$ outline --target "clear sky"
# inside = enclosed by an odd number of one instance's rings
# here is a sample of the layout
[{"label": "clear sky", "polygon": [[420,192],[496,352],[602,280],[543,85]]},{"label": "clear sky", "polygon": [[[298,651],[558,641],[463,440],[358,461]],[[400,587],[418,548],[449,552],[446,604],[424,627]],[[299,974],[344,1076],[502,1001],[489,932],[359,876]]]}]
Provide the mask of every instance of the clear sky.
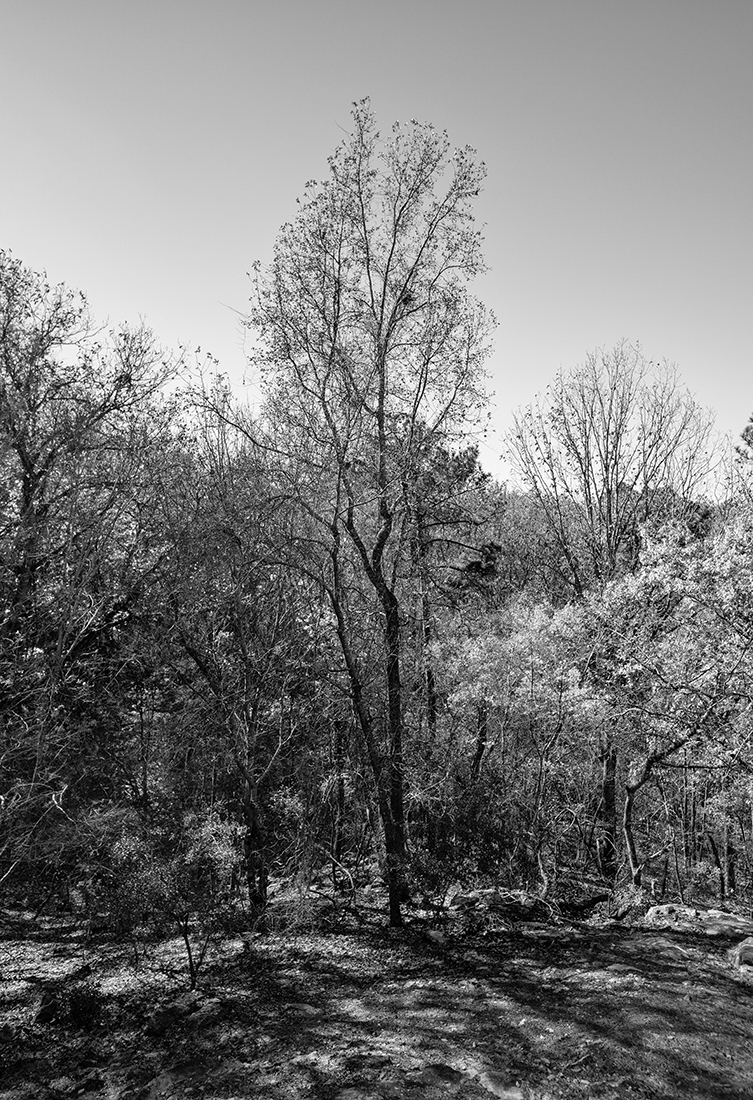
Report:
[{"label": "clear sky", "polygon": [[491,271],[475,287],[500,320],[491,372],[497,412],[482,458],[491,470],[512,409],[531,401],[559,368],[576,366],[590,349],[638,340],[649,358],[672,360],[699,401],[716,409],[719,427],[739,434],[753,410],[753,0],[0,0],[0,243],[26,263],[86,292],[98,318],[114,321],[145,319],[165,345],[185,343],[213,352],[236,381],[244,372],[243,335],[237,317],[247,306],[251,262],[269,260],[277,228],[291,217],[306,180],[325,176],[326,158],[349,127],[351,102],[369,94],[381,127],[416,116],[447,129],[453,143],[473,145],[488,165],[487,187],[478,204]]}]

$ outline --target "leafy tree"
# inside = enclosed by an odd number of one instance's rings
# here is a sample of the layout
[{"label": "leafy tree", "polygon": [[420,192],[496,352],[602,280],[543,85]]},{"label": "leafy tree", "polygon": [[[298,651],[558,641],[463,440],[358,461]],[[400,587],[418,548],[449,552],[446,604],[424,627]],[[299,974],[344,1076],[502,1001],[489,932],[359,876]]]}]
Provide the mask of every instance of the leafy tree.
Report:
[{"label": "leafy tree", "polygon": [[2,878],[35,861],[35,850],[49,866],[59,861],[44,839],[59,836],[70,826],[74,801],[97,782],[81,760],[105,727],[119,728],[105,717],[116,662],[112,658],[138,601],[138,594],[155,561],[146,518],[151,503],[144,475],[151,446],[157,447],[169,424],[170,410],[158,401],[160,387],[173,371],[145,329],[121,329],[104,337],[94,329],[84,298],[62,286],[53,286],[6,253],[0,253],[0,674],[3,682],[2,811],[5,823]]},{"label": "leafy tree", "polygon": [[[696,778],[726,796],[738,776],[749,772],[751,673],[751,623],[750,518],[745,510],[703,541],[689,540],[681,526],[648,543],[640,572],[613,583],[589,605],[598,625],[592,663],[593,681],[599,685],[624,760],[621,771],[624,794],[622,822],[626,854],[633,882],[640,885],[648,856],[640,854],[635,834],[638,794],[649,801],[641,817],[646,843],[655,846],[659,835],[658,855],[671,850],[675,858],[678,882],[682,890],[674,827],[680,823],[684,851],[696,848],[694,814]],[[706,838],[713,853],[715,843],[706,830]]]},{"label": "leafy tree", "polygon": [[[527,491],[536,502],[550,539],[555,542],[561,582],[580,600],[594,583],[597,587],[638,566],[644,526],[673,520],[683,521],[700,536],[709,529],[709,511],[697,500],[710,466],[708,451],[712,422],[687,391],[681,390],[675,369],[648,363],[639,349],[620,342],[612,351],[590,354],[583,365],[568,374],[559,373],[544,400],[519,412],[509,439],[509,455]],[[605,726],[600,745],[602,834],[602,867],[611,880],[616,875],[617,795],[617,755],[610,732]]]},{"label": "leafy tree", "polygon": [[544,890],[555,888],[568,871],[594,865],[598,830],[592,788],[593,764],[601,723],[601,701],[583,675],[590,646],[582,609],[570,607],[557,612],[543,603],[532,605],[519,597],[498,613],[479,615],[463,634],[451,629],[442,640],[439,664],[453,719],[456,794],[452,799],[456,844],[467,852],[478,852],[478,870],[507,875],[511,884],[540,882]]},{"label": "leafy tree", "polygon": [[404,792],[405,690],[404,680],[405,591],[414,516],[411,489],[431,452],[461,440],[464,428],[482,406],[481,380],[491,326],[489,314],[468,292],[467,281],[483,270],[480,233],[474,228],[471,207],[485,174],[469,148],[452,151],[446,135],[423,123],[396,124],[387,140],[381,140],[367,100],[355,105],[353,131],[329,160],[328,180],[309,184],[295,219],[281,229],[269,269],[256,268],[256,292],[249,319],[260,341],[256,361],[268,384],[268,446],[277,450],[280,483],[297,504],[298,520],[289,534],[303,568],[318,579],[331,604],[356,719],[373,774],[384,835],[391,923],[400,924],[406,847]]}]

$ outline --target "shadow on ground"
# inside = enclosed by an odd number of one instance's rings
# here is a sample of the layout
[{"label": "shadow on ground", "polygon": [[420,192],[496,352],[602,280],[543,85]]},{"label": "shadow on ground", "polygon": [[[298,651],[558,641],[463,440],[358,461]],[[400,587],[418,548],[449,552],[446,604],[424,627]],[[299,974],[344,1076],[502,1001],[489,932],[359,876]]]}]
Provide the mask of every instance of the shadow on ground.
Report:
[{"label": "shadow on ground", "polygon": [[[224,944],[224,954],[204,976],[201,996],[157,1033],[147,1026],[156,1001],[179,997],[181,991],[154,968],[135,977],[126,957],[87,949],[92,969],[84,984],[96,991],[89,1030],[63,1019],[45,1025],[33,1022],[33,986],[7,982],[4,1100],[83,1094],[117,1100],[193,1097],[341,1100],[434,1100],[438,1098],[532,1100],[561,1098],[688,1097],[692,1100],[750,1100],[753,1077],[753,983],[730,963],[727,952],[734,940],[677,932],[590,926],[533,925],[498,934],[436,942],[420,931],[387,929],[341,933],[272,934]],[[80,943],[68,941],[68,955],[45,954],[46,945],[27,940],[20,950],[35,958],[39,968],[80,964]],[[128,975],[127,988],[117,988],[117,969]],[[16,942],[5,939],[4,952]]]}]

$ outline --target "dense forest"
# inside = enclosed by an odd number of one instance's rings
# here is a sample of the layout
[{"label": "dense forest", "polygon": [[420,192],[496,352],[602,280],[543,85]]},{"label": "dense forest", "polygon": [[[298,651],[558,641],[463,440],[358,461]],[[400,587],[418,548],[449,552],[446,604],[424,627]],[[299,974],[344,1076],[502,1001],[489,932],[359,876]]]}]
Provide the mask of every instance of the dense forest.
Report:
[{"label": "dense forest", "polygon": [[267,266],[255,266],[248,324],[251,369],[265,399],[251,409],[217,370],[199,371],[182,352],[167,355],[145,328],[100,329],[82,297],[0,252],[0,905],[65,906],[126,935],[153,918],[175,928],[261,925],[281,883],[304,891],[315,881],[334,904],[356,905],[360,890],[377,879],[385,885],[385,920],[400,926],[411,906],[441,904],[450,889],[482,884],[525,890],[557,906],[607,894],[615,914],[637,893],[686,901],[753,897],[753,465],[753,425],[731,455],[676,373],[625,342],[590,354],[516,417],[507,441],[505,484],[484,472],[477,449],[489,416],[483,376],[496,320],[469,288],[485,266],[472,208],[485,174],[472,149],[453,150],[440,130],[411,121],[380,137],[367,103],[361,103],[323,182],[309,183]]}]

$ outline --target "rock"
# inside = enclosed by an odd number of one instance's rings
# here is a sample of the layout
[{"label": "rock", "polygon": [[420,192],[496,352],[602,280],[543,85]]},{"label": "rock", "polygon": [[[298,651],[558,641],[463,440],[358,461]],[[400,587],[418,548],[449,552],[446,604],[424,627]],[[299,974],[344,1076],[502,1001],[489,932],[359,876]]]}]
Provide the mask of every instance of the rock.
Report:
[{"label": "rock", "polygon": [[185,1080],[193,1078],[206,1072],[207,1065],[205,1059],[201,1057],[193,1057],[177,1062],[171,1066],[169,1071],[175,1079]]},{"label": "rock", "polygon": [[[215,1067],[212,1073],[213,1077],[222,1078],[244,1076],[248,1075],[248,1063],[240,1059],[233,1057],[223,1058],[219,1065]],[[194,1078],[201,1076],[202,1070],[195,1070],[189,1075],[184,1076]],[[291,1064],[296,1063],[296,1058],[292,1058]]]},{"label": "rock", "polygon": [[487,1091],[500,1100],[524,1100],[524,1096],[522,1090],[517,1086],[510,1084],[508,1080],[501,1075],[494,1072],[488,1072],[480,1075],[479,1082]]},{"label": "rock", "polygon": [[201,1006],[201,995],[194,990],[185,994],[169,1003],[169,1007],[175,1010],[181,1016],[185,1017],[196,1011]]},{"label": "rock", "polygon": [[[180,1020],[198,1013],[201,1002],[200,995],[194,990],[168,1003],[157,1006],[147,1021],[146,1028],[148,1034],[156,1036],[162,1035],[174,1024]],[[207,1004],[213,1004],[210,1000]]]},{"label": "rock", "polygon": [[749,965],[753,966],[753,937],[748,937],[737,945],[731,953],[734,964],[739,967],[743,965]]},{"label": "rock", "polygon": [[701,918],[704,923],[707,934],[753,934],[753,921],[740,915],[717,909],[712,909],[701,913]]},{"label": "rock", "polygon": [[358,1064],[361,1070],[367,1070],[370,1072],[377,1072],[382,1070],[386,1067],[392,1065],[392,1057],[382,1052],[374,1052],[367,1054],[359,1055],[358,1060]]},{"label": "rock", "polygon": [[77,1088],[77,1092],[79,1095],[90,1092],[98,1091],[106,1086],[106,1082],[97,1072],[92,1072],[86,1076],[84,1080],[80,1082]]},{"label": "rock", "polygon": [[419,1084],[449,1088],[462,1082],[465,1074],[448,1065],[443,1063],[427,1064],[423,1069],[407,1078],[407,1083],[413,1085]]},{"label": "rock", "polygon": [[737,914],[729,914],[726,919],[726,922],[730,924],[733,928],[738,927],[747,931],[753,932],[753,921]]},{"label": "rock", "polygon": [[45,1024],[49,1023],[62,1015],[64,1006],[61,996],[54,989],[45,989],[42,993],[38,1007],[34,1018],[34,1022],[40,1024]]},{"label": "rock", "polygon": [[643,924],[648,927],[699,930],[709,937],[738,934],[753,933],[753,922],[747,918],[717,908],[706,910],[701,910],[688,906],[670,903],[651,907],[643,919]]},{"label": "rock", "polygon": [[221,1015],[222,1009],[222,1002],[216,997],[205,1002],[193,1012],[189,1015],[188,1022],[191,1027],[205,1025],[215,1020]]},{"label": "rock", "polygon": [[378,1083],[377,1088],[379,1096],[384,1100],[403,1100],[405,1095],[402,1082],[391,1080],[383,1080]]},{"label": "rock", "polygon": [[169,1070],[165,1070],[151,1081],[148,1092],[144,1094],[150,1100],[157,1100],[171,1096],[176,1083],[172,1074]]},{"label": "rock", "polygon": [[644,923],[650,925],[666,925],[673,922],[676,916],[677,910],[676,906],[669,904],[665,905],[652,906],[645,915],[644,919]]},{"label": "rock", "polygon": [[50,1089],[61,1094],[66,1094],[73,1093],[76,1088],[76,1084],[72,1078],[68,1076],[63,1076],[50,1081]]},{"label": "rock", "polygon": [[670,904],[652,906],[647,912],[644,919],[646,925],[657,927],[667,927],[681,922],[686,923],[695,923],[698,919],[698,913],[696,909],[681,905]]},{"label": "rock", "polygon": [[146,1030],[147,1034],[157,1037],[162,1035],[181,1018],[181,1014],[171,1005],[159,1006],[153,1011],[146,1024]]}]

